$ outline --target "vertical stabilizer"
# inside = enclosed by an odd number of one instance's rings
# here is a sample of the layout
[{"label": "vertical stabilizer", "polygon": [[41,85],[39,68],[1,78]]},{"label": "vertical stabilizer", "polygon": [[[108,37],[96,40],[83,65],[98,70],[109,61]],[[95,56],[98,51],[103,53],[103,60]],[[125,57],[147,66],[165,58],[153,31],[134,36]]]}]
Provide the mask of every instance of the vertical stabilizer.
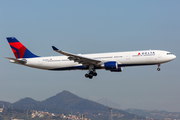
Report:
[{"label": "vertical stabilizer", "polygon": [[29,58],[40,57],[34,54],[30,51],[20,42],[14,37],[7,37],[7,39],[12,50],[16,58],[16,59],[23,58]]}]

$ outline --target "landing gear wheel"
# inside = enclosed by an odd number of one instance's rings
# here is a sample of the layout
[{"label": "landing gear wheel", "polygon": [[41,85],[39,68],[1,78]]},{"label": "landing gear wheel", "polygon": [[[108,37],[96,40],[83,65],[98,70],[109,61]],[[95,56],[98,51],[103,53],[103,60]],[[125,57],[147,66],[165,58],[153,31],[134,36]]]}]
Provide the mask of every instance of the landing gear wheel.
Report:
[{"label": "landing gear wheel", "polygon": [[160,68],[157,68],[158,71],[160,71]]},{"label": "landing gear wheel", "polygon": [[91,79],[93,78],[93,75],[91,74],[85,74],[85,77]]},{"label": "landing gear wheel", "polygon": [[89,79],[92,79],[93,77],[93,75],[89,74]]},{"label": "landing gear wheel", "polygon": [[85,74],[85,77],[88,78],[89,76],[89,74]]},{"label": "landing gear wheel", "polygon": [[97,73],[94,71],[90,71],[89,75],[90,74],[93,76],[97,76]]},{"label": "landing gear wheel", "polygon": [[97,76],[97,73],[95,72],[94,71],[93,76]]}]

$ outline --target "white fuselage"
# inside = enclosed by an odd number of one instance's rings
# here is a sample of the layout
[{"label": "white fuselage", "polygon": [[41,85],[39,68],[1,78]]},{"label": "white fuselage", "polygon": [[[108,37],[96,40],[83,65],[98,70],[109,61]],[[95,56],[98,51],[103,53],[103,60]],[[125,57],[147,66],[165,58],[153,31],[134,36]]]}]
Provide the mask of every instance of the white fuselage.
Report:
[{"label": "white fuselage", "polygon": [[[167,51],[157,50],[145,50],[143,51],[139,51],[121,52],[104,53],[90,54],[84,54],[80,55],[88,58],[91,58],[99,60],[106,62],[111,61],[115,61],[118,63],[118,67],[134,66],[147,65],[152,65],[165,63],[170,61],[176,58],[176,56]],[[71,61],[68,58],[68,56],[52,56],[50,57],[45,57],[27,58],[26,60],[26,64],[23,65],[27,66],[46,70],[74,70],[78,69],[81,70],[85,70],[89,68],[85,67],[77,62]],[[95,66],[95,69],[104,69],[103,65],[101,66]]]}]

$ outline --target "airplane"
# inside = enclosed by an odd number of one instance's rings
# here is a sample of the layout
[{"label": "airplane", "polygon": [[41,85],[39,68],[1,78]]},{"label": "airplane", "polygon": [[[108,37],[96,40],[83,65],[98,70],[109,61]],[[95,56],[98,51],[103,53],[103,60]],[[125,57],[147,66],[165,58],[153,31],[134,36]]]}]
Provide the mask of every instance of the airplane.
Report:
[{"label": "airplane", "polygon": [[119,52],[104,53],[88,54],[75,54],[67,52],[60,50],[54,46],[52,46],[53,50],[63,55],[64,56],[59,56],[41,57],[37,55],[34,54],[30,51],[20,42],[14,37],[7,37],[7,40],[16,58],[12,58],[6,57],[5,58],[9,59],[11,63],[14,63],[34,68],[42,69],[47,70],[63,71],[64,70],[88,70],[88,71],[85,75],[85,77],[91,79],[95,76],[97,76],[97,74],[96,70],[104,69],[108,71],[115,72],[121,72],[123,71],[123,67],[135,66],[152,65],[158,65],[158,66],[157,70],[160,71],[160,65],[164,63],[169,62],[175,59],[177,57],[170,52],[161,50],[143,50],[139,51]]}]

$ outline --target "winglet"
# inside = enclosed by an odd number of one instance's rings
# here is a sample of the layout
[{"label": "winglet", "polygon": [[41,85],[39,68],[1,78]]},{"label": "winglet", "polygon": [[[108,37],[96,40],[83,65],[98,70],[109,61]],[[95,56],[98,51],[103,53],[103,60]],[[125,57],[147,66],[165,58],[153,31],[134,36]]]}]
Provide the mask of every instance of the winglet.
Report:
[{"label": "winglet", "polygon": [[53,50],[56,50],[54,51],[59,50],[59,49],[54,46],[52,46]]}]

